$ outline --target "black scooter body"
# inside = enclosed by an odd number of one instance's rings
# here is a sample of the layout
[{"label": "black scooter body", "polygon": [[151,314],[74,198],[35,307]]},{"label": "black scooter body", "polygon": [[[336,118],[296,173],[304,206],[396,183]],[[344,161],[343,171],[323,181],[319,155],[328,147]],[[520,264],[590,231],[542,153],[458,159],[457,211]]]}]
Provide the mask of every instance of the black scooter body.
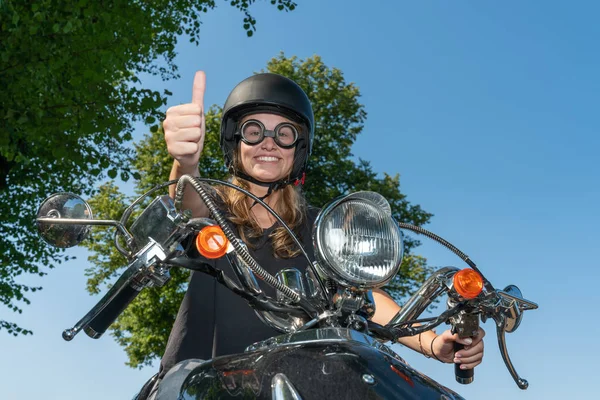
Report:
[{"label": "black scooter body", "polygon": [[303,400],[332,398],[355,399],[436,399],[463,399],[459,395],[410,367],[406,362],[385,346],[365,335],[348,329],[329,328],[296,333],[273,338],[252,347],[245,353],[219,357],[201,363],[190,372],[181,387],[178,397],[173,392],[173,397],[183,400],[200,399],[277,399],[278,384],[280,393],[291,390]]}]

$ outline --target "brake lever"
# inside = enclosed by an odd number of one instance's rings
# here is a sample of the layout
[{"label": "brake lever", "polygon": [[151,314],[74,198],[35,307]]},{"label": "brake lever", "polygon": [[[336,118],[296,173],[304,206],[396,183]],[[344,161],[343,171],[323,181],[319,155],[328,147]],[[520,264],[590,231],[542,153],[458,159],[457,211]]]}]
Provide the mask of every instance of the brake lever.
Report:
[{"label": "brake lever", "polygon": [[[70,341],[83,329],[91,338],[99,338],[123,310],[139,293],[144,287],[152,285],[161,286],[169,279],[168,272],[161,269],[160,263],[166,259],[167,255],[159,244],[152,240],[142,249],[115,283],[90,311],[72,327],[64,330],[62,336],[64,340]],[[96,325],[92,326],[95,321]]]},{"label": "brake lever", "polygon": [[503,360],[509,372],[520,389],[524,390],[528,388],[528,381],[520,377],[516,371],[508,353],[505,336],[506,332],[513,332],[519,326],[522,316],[522,311],[537,309],[538,305],[531,301],[523,299],[520,291],[515,285],[510,285],[502,291],[497,290],[497,301],[491,315],[496,324],[498,343]]},{"label": "brake lever", "polygon": [[496,323],[498,342],[499,348],[504,362],[509,372],[515,381],[517,385],[520,389],[524,390],[528,388],[528,381],[520,377],[516,371],[508,353],[505,336],[505,329],[504,329],[506,322],[504,315],[502,315],[494,319]]}]

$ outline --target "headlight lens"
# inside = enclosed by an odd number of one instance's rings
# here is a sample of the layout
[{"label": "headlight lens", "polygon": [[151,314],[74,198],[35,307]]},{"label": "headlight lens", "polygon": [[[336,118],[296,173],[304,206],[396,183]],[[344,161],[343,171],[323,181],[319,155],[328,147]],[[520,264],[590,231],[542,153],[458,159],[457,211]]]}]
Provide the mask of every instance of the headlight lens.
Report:
[{"label": "headlight lens", "polygon": [[317,219],[313,234],[319,265],[324,273],[342,285],[365,288],[382,286],[394,276],[402,260],[403,252],[402,234],[392,216],[387,201],[381,196],[372,192],[359,192],[335,201],[323,210]]}]

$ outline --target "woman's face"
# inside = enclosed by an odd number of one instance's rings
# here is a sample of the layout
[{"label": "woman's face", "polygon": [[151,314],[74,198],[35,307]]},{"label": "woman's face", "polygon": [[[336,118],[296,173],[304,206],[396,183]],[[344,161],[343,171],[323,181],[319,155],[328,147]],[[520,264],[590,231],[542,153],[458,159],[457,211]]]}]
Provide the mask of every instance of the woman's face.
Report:
[{"label": "woman's face", "polygon": [[[291,172],[293,166],[295,147],[287,149],[278,146],[272,137],[265,137],[263,141],[255,145],[249,145],[240,140],[240,157],[242,166],[245,173],[258,180],[264,182],[273,182],[287,178]],[[251,119],[260,121],[267,130],[274,130],[277,125],[285,122],[292,123],[292,121],[282,116],[274,114],[260,113],[245,116],[240,123],[240,125],[246,121]]]}]

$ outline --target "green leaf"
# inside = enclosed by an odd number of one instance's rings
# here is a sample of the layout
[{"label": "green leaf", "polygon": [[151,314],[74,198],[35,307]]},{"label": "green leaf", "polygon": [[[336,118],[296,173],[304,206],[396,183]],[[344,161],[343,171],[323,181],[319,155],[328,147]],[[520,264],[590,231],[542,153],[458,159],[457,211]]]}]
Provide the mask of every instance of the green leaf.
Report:
[{"label": "green leaf", "polygon": [[69,19],[63,28],[63,33],[68,33],[72,30],[73,26],[72,27],[72,23]]}]

